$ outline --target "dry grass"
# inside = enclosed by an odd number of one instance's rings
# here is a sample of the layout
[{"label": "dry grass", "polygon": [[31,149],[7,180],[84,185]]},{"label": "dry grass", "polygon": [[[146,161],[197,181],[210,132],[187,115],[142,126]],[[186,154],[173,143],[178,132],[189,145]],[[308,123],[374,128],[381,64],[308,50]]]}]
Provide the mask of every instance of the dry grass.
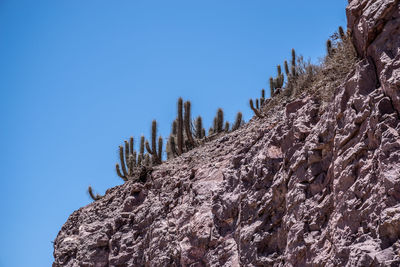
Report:
[{"label": "dry grass", "polygon": [[358,59],[353,45],[350,38],[346,37],[342,40],[337,32],[329,38],[332,42],[332,52],[330,56],[325,56],[319,65],[312,64],[310,61],[305,61],[302,56],[297,58],[296,73],[296,77],[289,77],[280,94],[276,95],[263,106],[263,112],[267,115],[277,109],[277,105],[283,107],[287,103],[304,97],[310,95],[320,100],[322,104],[327,104],[333,101],[334,90],[345,81],[348,74],[354,69]]}]

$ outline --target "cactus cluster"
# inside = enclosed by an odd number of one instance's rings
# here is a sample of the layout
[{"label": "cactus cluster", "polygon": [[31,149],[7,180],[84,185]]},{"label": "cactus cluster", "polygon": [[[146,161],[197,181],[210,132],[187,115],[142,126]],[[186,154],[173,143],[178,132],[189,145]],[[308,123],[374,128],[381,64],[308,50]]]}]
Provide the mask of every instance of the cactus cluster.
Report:
[{"label": "cactus cluster", "polygon": [[284,82],[284,74],[283,74],[281,69],[281,65],[277,65],[277,75],[275,78],[271,77],[270,77],[269,81],[270,85],[270,94],[272,98],[275,94],[278,94],[283,86]]},{"label": "cactus cluster", "polygon": [[223,132],[227,133],[233,131],[237,130],[244,122],[242,118],[242,113],[240,112],[237,113],[234,124],[233,124],[231,128],[229,121],[225,121],[225,124],[224,121],[224,114],[223,110],[219,107],[213,121],[213,127],[210,127],[209,131],[209,135],[217,134]]},{"label": "cactus cluster", "polygon": [[[147,146],[147,143],[144,136],[141,136],[140,141],[139,152],[138,154],[134,148],[134,138],[130,137],[129,141],[124,140],[124,145],[119,146],[118,152],[120,163],[116,163],[115,167],[117,175],[124,181],[133,180],[139,180],[143,178],[141,176],[144,170],[150,169],[152,165],[157,163],[157,161],[152,154],[144,153],[145,142]],[[102,196],[98,195],[94,195],[91,187],[89,185],[88,191],[89,195],[94,200],[99,200]]]},{"label": "cactus cluster", "polygon": [[224,113],[222,109],[220,107],[217,111],[216,115],[214,118],[213,123],[213,127],[209,129],[209,134],[213,134],[220,133],[224,131],[229,132],[229,122],[227,122],[228,124],[227,126],[226,123],[224,128]]},{"label": "cactus cluster", "polygon": [[[229,122],[224,120],[224,114],[223,109],[219,108],[214,118],[212,128],[210,126],[207,137],[202,118],[200,115],[192,123],[191,110],[191,101],[183,102],[183,98],[179,98],[177,105],[177,117],[172,123],[172,129],[166,145],[167,160],[176,157],[194,148],[220,134],[225,133],[239,129],[244,123],[241,112],[238,112],[235,121],[231,126]],[[145,183],[148,172],[152,169],[151,167],[162,163],[163,143],[163,139],[160,135],[157,141],[157,121],[153,119],[151,129],[151,144],[141,135],[139,153],[134,150],[134,140],[132,136],[129,141],[124,141],[124,146],[119,146],[119,152],[120,164],[116,163],[116,171],[118,176],[125,181],[132,180],[138,180]],[[277,74],[275,78],[269,77],[270,93],[270,98],[272,98],[284,89],[285,95],[290,95],[294,85],[298,86],[299,78],[309,74],[313,75],[313,70],[311,65],[305,65],[301,56],[297,58],[295,50],[292,48],[290,66],[286,59],[283,64],[284,72],[283,74],[281,65],[277,65]],[[343,41],[348,38],[342,27],[338,27],[338,32],[332,38],[327,40],[326,44],[327,54],[328,58],[338,51],[341,44],[334,42],[340,38]],[[262,89],[260,99],[249,99],[250,107],[256,116],[260,118],[264,117],[263,107],[266,102],[264,89]],[[88,193],[93,200],[98,200],[104,197],[98,194],[94,194],[91,186],[89,186]],[[285,78],[285,74],[287,81],[284,88]],[[148,153],[144,152],[145,147]],[[299,66],[295,66],[297,61]]]},{"label": "cactus cluster", "polygon": [[134,140],[131,136],[129,142],[124,140],[125,146],[119,146],[119,155],[121,166],[116,162],[116,171],[118,176],[125,181],[136,178],[138,173],[140,171],[140,167],[144,166],[148,167],[152,165],[155,161],[148,153],[144,154],[144,148],[145,140],[144,136],[141,136],[139,151],[138,154],[134,149]]},{"label": "cactus cluster", "polygon": [[184,104],[182,98],[179,98],[177,105],[177,118],[173,121],[171,133],[168,140],[166,148],[167,155],[167,159],[173,158],[180,155],[185,152],[189,151],[200,144],[199,140],[203,139],[205,136],[205,129],[203,128],[202,119],[200,116],[196,118],[195,126],[195,130],[192,132],[191,102],[187,100]]},{"label": "cactus cluster", "polygon": [[[191,109],[191,102],[189,101],[183,102],[182,98],[179,98],[177,105],[177,118],[172,123],[171,132],[166,146],[167,158],[168,159],[174,158],[198,146],[208,140],[206,135],[206,131],[203,125],[203,121],[201,116],[198,116],[194,121],[194,125],[192,124]],[[235,123],[231,130],[229,121],[224,122],[224,112],[220,107],[213,121],[213,126],[209,128],[208,136],[223,132],[228,132],[232,130],[237,130],[243,122],[241,112],[238,113]]]},{"label": "cactus cluster", "polygon": [[[277,75],[275,78],[271,77],[269,78],[270,94],[270,98],[271,98],[278,94],[282,91],[284,84],[285,79],[285,75],[283,74],[281,65],[277,65]],[[285,74],[286,74],[287,79],[288,84],[295,79],[297,75],[296,68],[296,54],[295,49],[292,49],[291,54],[291,63],[290,68],[287,60],[285,60],[283,65]],[[255,105],[252,99],[249,100],[250,107],[253,111],[256,116],[263,119],[264,115],[262,113],[262,106],[265,101],[265,91],[266,90],[262,89],[261,94],[261,98],[255,100]]]},{"label": "cactus cluster", "polygon": [[265,91],[263,88],[261,91],[261,95],[260,99],[256,99],[255,101],[256,105],[254,107],[254,104],[253,99],[250,99],[249,102],[250,107],[253,111],[256,116],[260,118],[261,118],[265,117],[262,114],[262,107],[265,101]]},{"label": "cactus cluster", "polygon": [[[282,73],[281,66],[277,64],[277,74],[276,78],[270,77],[269,81],[270,89],[270,95],[272,98],[275,94],[279,94],[283,87],[284,83],[284,74]],[[296,54],[295,49],[292,49],[291,54],[291,63],[290,70],[287,60],[284,61],[284,69],[288,82],[296,76]]]}]

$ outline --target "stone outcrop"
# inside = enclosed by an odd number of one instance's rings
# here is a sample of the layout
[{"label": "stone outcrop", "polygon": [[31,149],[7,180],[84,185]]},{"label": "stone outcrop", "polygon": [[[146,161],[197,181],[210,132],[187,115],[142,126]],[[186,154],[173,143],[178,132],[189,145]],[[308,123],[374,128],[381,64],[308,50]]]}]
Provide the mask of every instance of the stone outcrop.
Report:
[{"label": "stone outcrop", "polygon": [[318,99],[308,96],[277,109],[274,116],[263,119],[255,118],[238,130],[221,137],[157,167],[146,184],[129,182],[108,190],[104,198],[74,212],[63,226],[54,243],[54,267],[69,266],[99,267],[104,266],[349,266],[400,266],[400,33],[399,0],[350,0],[347,10],[349,28],[354,44],[361,59],[342,85],[335,89],[334,100],[328,105],[322,105]]},{"label": "stone outcrop", "polygon": [[362,1],[358,0],[350,1],[347,9],[348,23],[348,28],[352,31],[355,46],[359,55],[365,58],[370,58],[375,68],[379,84],[386,95],[390,97],[392,102],[398,113],[400,113],[400,43],[400,15],[399,0],[366,0]]}]

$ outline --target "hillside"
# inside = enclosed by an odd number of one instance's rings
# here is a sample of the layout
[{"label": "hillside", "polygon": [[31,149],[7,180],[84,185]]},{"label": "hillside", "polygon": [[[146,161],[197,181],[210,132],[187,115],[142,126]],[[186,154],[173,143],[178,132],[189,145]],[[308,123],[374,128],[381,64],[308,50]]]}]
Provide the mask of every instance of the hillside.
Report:
[{"label": "hillside", "polygon": [[178,157],[156,166],[145,184],[130,181],[108,190],[104,197],[74,212],[65,223],[54,242],[54,267],[69,266],[99,267],[104,266],[331,266],[400,266],[400,0],[352,0],[347,7],[348,31],[359,58],[343,81],[337,84],[322,79],[318,87],[319,92],[329,92],[327,101],[310,88],[292,99],[277,98],[277,103],[271,101],[263,106],[264,118],[254,116],[252,120],[234,132],[223,135]]}]

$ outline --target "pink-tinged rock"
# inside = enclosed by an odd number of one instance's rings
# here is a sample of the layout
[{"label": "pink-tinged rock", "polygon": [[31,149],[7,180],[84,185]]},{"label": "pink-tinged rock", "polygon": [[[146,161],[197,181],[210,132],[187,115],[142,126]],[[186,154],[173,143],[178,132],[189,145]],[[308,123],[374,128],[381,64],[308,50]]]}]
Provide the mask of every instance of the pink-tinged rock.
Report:
[{"label": "pink-tinged rock", "polygon": [[399,0],[350,0],[347,12],[352,37],[358,52],[362,57],[343,85],[337,88],[326,88],[336,92],[331,104],[321,106],[317,99],[307,97],[277,109],[273,115],[263,119],[254,119],[239,129],[156,167],[152,173],[152,178],[144,185],[129,183],[108,190],[104,198],[74,212],[65,223],[54,242],[54,267],[71,266],[275,266],[400,266],[400,124],[399,71],[400,67]]},{"label": "pink-tinged rock", "polygon": [[372,59],[376,70],[376,75],[379,79],[379,82],[382,87],[384,92],[391,98],[394,107],[400,114],[400,26],[400,0],[363,0],[352,0],[347,8],[348,26],[352,34],[353,40],[358,53],[364,57]]}]

